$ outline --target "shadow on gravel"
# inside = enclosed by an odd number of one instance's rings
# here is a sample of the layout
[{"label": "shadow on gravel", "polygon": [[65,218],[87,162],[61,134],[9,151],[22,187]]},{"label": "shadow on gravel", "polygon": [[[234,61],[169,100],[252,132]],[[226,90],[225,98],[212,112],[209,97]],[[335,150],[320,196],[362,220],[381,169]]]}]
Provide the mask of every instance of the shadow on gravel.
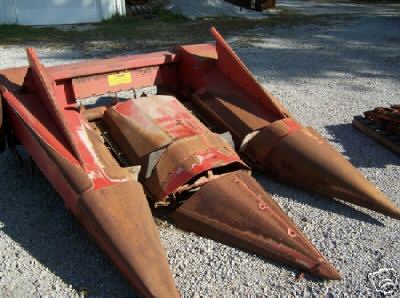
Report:
[{"label": "shadow on gravel", "polygon": [[[11,170],[0,176],[0,185],[8,185],[6,189],[0,189],[3,194],[2,200],[0,200],[0,220],[5,226],[0,230],[5,233],[44,266],[81,294],[91,297],[136,297],[133,290],[120,273],[89,237],[65,208],[61,199],[35,165],[34,174],[30,175],[28,169],[18,165],[11,153],[7,152],[0,157],[0,164]],[[179,229],[170,218],[171,210],[161,210],[152,210],[158,225],[167,222]],[[296,274],[300,271],[293,267],[261,256],[257,257],[279,268],[283,268]],[[306,273],[305,279],[315,282],[324,282]],[[41,272],[33,272],[33,276]],[[254,254],[247,252],[250,256]]]},{"label": "shadow on gravel", "polygon": [[[338,214],[342,216],[378,226],[385,226],[382,223],[368,214],[358,210],[347,204],[332,198],[327,197],[309,192],[298,187],[284,184],[258,171],[254,176],[264,187],[270,194],[274,194],[282,197],[286,197],[306,205],[308,205],[321,210]],[[262,179],[267,179],[269,182],[262,181]],[[307,220],[306,215],[304,215],[305,220]],[[268,187],[265,187],[267,183]]]},{"label": "shadow on gravel", "polygon": [[325,127],[328,132],[335,137],[328,140],[334,143],[340,143],[345,151],[342,153],[348,157],[350,162],[357,167],[361,167],[368,168],[372,167],[377,168],[383,168],[387,165],[400,165],[400,158],[386,148],[365,135],[356,129],[349,123],[345,124],[331,125]]},{"label": "shadow on gravel", "polygon": [[[307,21],[297,24],[284,23],[279,26],[271,26],[267,23],[255,23],[250,26],[245,22],[242,29],[239,25],[237,30],[224,30],[227,24],[218,24],[219,20],[202,22],[199,31],[188,33],[191,38],[178,37],[180,31],[175,28],[172,32],[166,32],[167,28],[160,28],[159,36],[172,34],[174,38],[161,42],[149,43],[144,41],[138,45],[128,38],[120,40],[114,37],[85,40],[78,42],[72,40],[60,46],[51,43],[31,44],[40,48],[47,46],[65,50],[53,53],[46,52],[43,62],[47,65],[54,60],[58,64],[63,60],[70,62],[75,59],[83,60],[99,58],[107,58],[122,55],[144,53],[161,50],[168,50],[178,45],[195,43],[214,42],[208,31],[210,26],[215,25],[221,30],[227,40],[256,75],[268,73],[270,70],[273,78],[279,80],[289,80],[313,77],[324,78],[329,78],[346,73],[350,73],[358,78],[387,78],[399,80],[399,68],[392,67],[400,62],[400,55],[398,49],[400,45],[400,31],[393,28],[400,28],[400,17],[392,15],[378,15],[366,16],[354,14],[355,15],[324,15],[307,17]],[[324,23],[317,26],[315,21],[323,18]],[[294,20],[303,16],[294,14]],[[148,39],[153,35],[149,34]]]},{"label": "shadow on gravel", "polygon": [[[0,164],[8,169],[0,177],[2,199],[0,201],[0,221],[5,225],[1,230],[17,243],[40,263],[72,287],[82,295],[92,297],[135,297],[134,291],[120,273],[89,237],[65,208],[62,200],[35,165],[33,177],[27,169],[17,164],[10,152],[1,155]],[[33,278],[41,272],[31,268]],[[27,268],[28,264],[21,264],[22,268]]]},{"label": "shadow on gravel", "polygon": [[[309,281],[317,283],[324,283],[325,281],[313,275],[293,266],[280,262],[276,260],[264,257],[246,250],[235,247],[219,241],[213,240],[214,241],[222,244],[229,247],[242,251],[251,256],[258,258],[264,262],[271,264],[276,267],[282,269],[289,271],[287,272],[292,272],[294,280],[296,275],[297,277],[301,272],[305,273],[304,278]],[[155,219],[157,225],[162,225],[165,223],[172,225],[179,230],[183,230],[188,233],[193,233],[183,229],[174,223],[172,216],[173,208],[164,208],[152,209],[152,212]],[[196,234],[198,238],[207,238],[202,236]]]},{"label": "shadow on gravel", "polygon": [[288,81],[296,79],[315,77],[320,78],[328,78],[340,76],[344,73],[350,73],[356,78],[389,78],[399,81],[400,69],[393,66],[400,62],[399,48],[400,44],[400,31],[395,28],[400,28],[400,17],[391,15],[381,15],[363,16],[355,14],[346,16],[326,16],[327,25],[318,26],[299,26],[290,30],[280,27],[272,31],[260,27],[246,33],[239,33],[230,42],[256,75],[271,72],[271,76],[275,79]]}]

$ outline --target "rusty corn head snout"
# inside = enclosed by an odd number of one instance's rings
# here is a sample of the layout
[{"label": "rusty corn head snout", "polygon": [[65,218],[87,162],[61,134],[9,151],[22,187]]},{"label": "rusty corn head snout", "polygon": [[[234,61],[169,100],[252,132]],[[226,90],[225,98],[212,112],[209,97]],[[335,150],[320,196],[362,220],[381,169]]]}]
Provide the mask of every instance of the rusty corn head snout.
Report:
[{"label": "rusty corn head snout", "polygon": [[129,182],[103,189],[90,191],[83,194],[79,202],[77,216],[99,245],[111,258],[116,265],[134,286],[142,297],[179,297],[165,254],[145,196],[141,185],[136,182]]},{"label": "rusty corn head snout", "polygon": [[324,279],[341,279],[340,275],[332,265],[325,259],[281,209],[252,177],[243,171],[235,171],[209,182],[203,186],[177,209],[173,215],[175,222],[182,228],[239,248],[298,267]]},{"label": "rusty corn head snout", "polygon": [[283,180],[330,197],[334,197],[381,213],[400,220],[400,210],[382,193],[378,190],[349,162],[314,130],[310,128],[300,127],[294,131],[288,133],[289,127],[283,122],[278,121],[263,129],[249,144],[246,152],[258,161],[262,166],[274,175]]},{"label": "rusty corn head snout", "polygon": [[175,98],[171,96],[154,96],[117,104],[106,111],[104,119],[113,137],[130,161],[139,160],[145,170],[139,178],[148,191],[156,206],[172,204],[179,206],[172,215],[178,226],[224,243],[307,270],[313,274],[328,279],[339,279],[340,275],[322,256],[280,208],[249,173],[247,167],[223,136],[212,133]]},{"label": "rusty corn head snout", "polygon": [[201,115],[209,125],[220,131],[229,131],[233,137],[235,147],[248,162],[255,168],[259,168],[284,181],[330,197],[337,198],[381,213],[396,219],[400,219],[400,210],[378,190],[336,150],[314,130],[304,127],[295,120],[276,98],[260,85],[249,70],[219,33],[214,28],[210,30],[216,40],[215,47],[205,46],[200,49],[196,46],[184,46],[179,49],[185,68],[185,81],[187,88],[195,91],[189,95],[197,113]]}]

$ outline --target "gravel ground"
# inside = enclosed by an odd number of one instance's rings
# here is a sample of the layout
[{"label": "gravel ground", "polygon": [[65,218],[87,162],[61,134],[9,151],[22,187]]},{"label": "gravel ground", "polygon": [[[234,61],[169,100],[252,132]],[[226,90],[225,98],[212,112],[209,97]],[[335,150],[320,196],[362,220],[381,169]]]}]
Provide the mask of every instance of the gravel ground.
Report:
[{"label": "gravel ground", "polygon": [[250,10],[236,6],[223,0],[168,0],[169,3],[166,8],[177,13],[180,13],[191,19],[195,19],[200,17],[221,16],[232,16],[236,17],[257,18],[262,18],[264,17],[263,13]]},{"label": "gravel ground", "polygon": [[[281,99],[298,120],[317,129],[383,192],[400,206],[400,159],[352,128],[351,121],[353,116],[376,106],[400,103],[400,7],[395,5],[381,6],[376,10],[365,9],[365,5],[354,5],[344,18],[333,10],[325,25],[306,25],[289,28],[277,27],[272,31],[256,30],[245,32],[248,38],[229,38],[235,49],[265,86]],[[156,220],[178,287],[186,297],[208,296],[212,297],[311,296],[376,296],[367,275],[381,268],[395,268],[400,279],[400,222],[366,210],[290,187],[259,174],[254,175],[301,228],[313,243],[342,272],[343,280],[338,282],[321,282],[308,276],[298,282],[294,282],[294,269],[180,230],[162,218]],[[25,168],[20,168],[9,152],[0,156],[0,297],[42,296],[69,297],[88,294],[94,297],[133,296],[134,292],[108,260],[96,247],[65,210],[59,197],[38,170],[32,177]],[[23,46],[0,47],[0,68],[26,64]],[[69,62],[83,53],[42,48],[38,51],[46,65]],[[308,13],[313,9],[314,1],[301,1],[306,3]],[[321,9],[322,4],[316,3],[315,9]]]}]

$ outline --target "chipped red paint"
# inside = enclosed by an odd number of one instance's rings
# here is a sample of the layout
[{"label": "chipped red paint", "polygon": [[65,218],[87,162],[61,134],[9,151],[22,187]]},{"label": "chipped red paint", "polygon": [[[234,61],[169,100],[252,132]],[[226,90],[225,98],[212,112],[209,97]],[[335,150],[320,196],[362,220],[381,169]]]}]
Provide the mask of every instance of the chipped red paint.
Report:
[{"label": "chipped red paint", "polygon": [[182,93],[183,95],[188,93],[197,113],[201,115],[209,125],[223,131],[229,131],[232,135],[235,145],[245,159],[255,168],[263,170],[285,181],[324,195],[337,198],[384,214],[400,220],[400,209],[391,202],[384,194],[379,191],[339,153],[314,130],[304,127],[298,123],[272,94],[261,86],[249,70],[219,33],[213,27],[211,31],[216,41],[216,45],[202,45],[182,46],[177,49],[179,65],[181,89],[191,91]]},{"label": "chipped red paint", "polygon": [[[84,77],[80,77],[72,79],[72,91],[75,98],[85,98],[91,96],[99,95],[107,93],[113,93],[126,90],[142,88],[153,84],[160,85],[175,85],[176,77],[175,67],[168,65],[163,66],[153,66],[142,68],[129,70],[128,72],[119,72],[95,75]],[[130,82],[113,86],[110,86],[108,79],[109,76],[115,74],[129,74],[131,78]]]},{"label": "chipped red paint", "polygon": [[90,61],[74,63],[49,67],[47,69],[51,78],[55,81],[65,81],[73,78],[93,76],[94,75],[124,71],[131,69],[139,69],[145,67],[149,67],[167,64],[176,62],[176,58],[175,53],[165,51],[155,53],[136,55],[132,55],[107,59],[94,60]]},{"label": "chipped red paint", "polygon": [[205,133],[208,129],[202,124],[186,109],[175,99],[165,97],[165,100],[155,100],[148,104],[146,100],[142,100],[128,101],[120,103],[115,106],[115,109],[122,114],[138,122],[139,126],[147,127],[151,124],[154,124],[158,126],[168,134],[173,140]]},{"label": "chipped red paint", "polygon": [[[185,185],[190,180],[198,175],[214,169],[236,163],[245,169],[246,166],[232,148],[219,136],[213,134],[197,119],[175,98],[171,96],[152,96],[152,97],[136,99],[116,104],[107,114],[105,121],[109,127],[114,139],[131,162],[136,159],[144,169],[150,154],[161,149],[166,150],[159,158],[154,170],[160,174],[153,174],[150,178],[149,192],[153,194],[153,199],[157,201],[166,199]],[[133,152],[139,152],[135,154],[141,158],[129,158]],[[154,190],[155,186],[161,188],[160,192]],[[134,139],[141,139],[143,142],[138,142]],[[138,135],[132,136],[133,130]],[[116,114],[112,111],[119,112]]]},{"label": "chipped red paint", "polygon": [[[179,296],[146,199],[141,185],[136,181],[128,170],[119,166],[89,123],[85,113],[81,113],[75,98],[71,97],[71,81],[57,82],[51,77],[48,71],[40,62],[33,49],[27,49],[29,68],[23,68],[0,71],[1,96],[4,101],[7,111],[8,126],[64,200],[67,208],[74,214],[100,246],[104,250],[143,297],[175,297]],[[68,68],[61,67],[65,69],[57,74],[63,75]]]},{"label": "chipped red paint", "polygon": [[[178,188],[182,186],[195,176],[198,174],[203,173],[211,169],[217,168],[227,164],[231,164],[236,162],[240,163],[239,157],[235,154],[227,155],[219,151],[216,147],[211,147],[207,150],[202,152],[196,152],[190,157],[194,156],[197,158],[198,162],[192,164],[191,169],[186,169],[179,166],[170,174],[169,179],[165,184],[163,196],[166,197],[174,193]],[[180,162],[184,164],[184,160]]]},{"label": "chipped red paint", "polygon": [[288,130],[288,134],[289,134],[296,131],[297,130],[299,130],[302,126],[295,121],[291,118],[284,118],[282,121],[287,125],[289,129]]}]

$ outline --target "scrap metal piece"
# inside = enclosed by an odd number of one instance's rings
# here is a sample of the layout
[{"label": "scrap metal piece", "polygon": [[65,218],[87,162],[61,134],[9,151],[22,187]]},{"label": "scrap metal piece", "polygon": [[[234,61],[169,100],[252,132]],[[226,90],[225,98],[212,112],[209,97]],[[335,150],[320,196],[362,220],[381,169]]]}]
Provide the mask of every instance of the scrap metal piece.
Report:
[{"label": "scrap metal piece", "polygon": [[373,110],[364,112],[365,117],[370,120],[377,124],[384,130],[391,133],[400,135],[400,105],[392,105],[390,108],[378,107]]},{"label": "scrap metal piece", "polygon": [[354,127],[362,132],[377,142],[381,144],[396,154],[400,156],[400,105],[392,105],[390,108],[378,107],[373,110],[368,111],[364,112],[364,116],[355,116],[352,123]]},{"label": "scrap metal piece", "polygon": [[[387,127],[382,127],[379,122],[377,122],[372,119],[359,115],[360,116],[355,116],[352,122],[353,127],[354,127],[372,139],[381,144],[394,153],[400,156],[400,133],[394,132],[400,128],[399,124],[396,125],[393,123]],[[388,127],[391,127],[388,132]]]},{"label": "scrap metal piece", "polygon": [[173,215],[174,221],[182,228],[236,247],[301,268],[321,278],[334,280],[341,279],[340,275],[336,270],[317,250],[290,219],[253,178],[243,171],[235,171],[209,182],[203,186],[177,209]]}]

